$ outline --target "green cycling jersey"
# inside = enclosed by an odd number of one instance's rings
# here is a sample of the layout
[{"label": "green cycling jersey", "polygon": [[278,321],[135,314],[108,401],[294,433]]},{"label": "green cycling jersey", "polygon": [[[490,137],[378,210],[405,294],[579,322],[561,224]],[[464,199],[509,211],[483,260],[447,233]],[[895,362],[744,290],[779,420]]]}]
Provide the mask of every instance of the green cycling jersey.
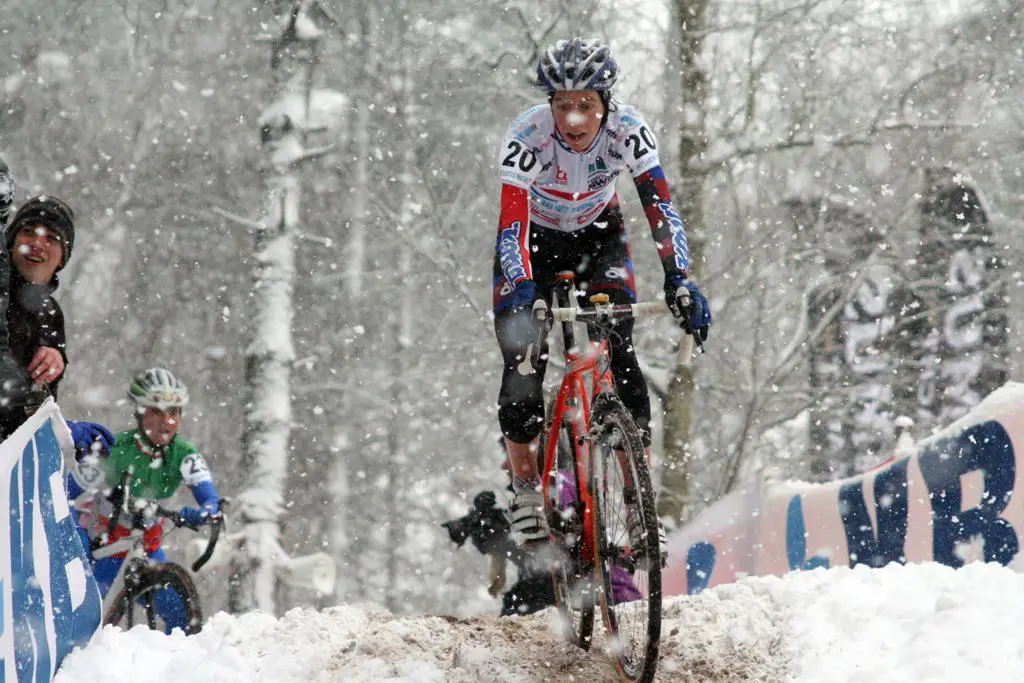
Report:
[{"label": "green cycling jersey", "polygon": [[141,437],[137,428],[117,435],[115,443],[103,464],[106,483],[112,487],[120,484],[124,473],[130,470],[132,474],[130,497],[157,501],[162,501],[172,497],[182,482],[191,487],[206,481],[212,481],[211,475],[203,457],[191,443],[177,437],[165,448],[162,458],[154,458],[141,450],[138,441]]}]

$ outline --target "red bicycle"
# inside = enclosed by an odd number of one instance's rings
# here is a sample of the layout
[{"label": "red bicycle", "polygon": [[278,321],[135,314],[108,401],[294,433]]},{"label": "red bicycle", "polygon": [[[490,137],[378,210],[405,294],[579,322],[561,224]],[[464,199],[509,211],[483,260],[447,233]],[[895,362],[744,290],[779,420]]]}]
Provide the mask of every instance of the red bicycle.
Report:
[{"label": "red bicycle", "polygon": [[[544,455],[543,486],[553,554],[552,573],[556,603],[566,625],[568,638],[586,651],[591,645],[596,604],[600,604],[603,620],[617,668],[626,681],[652,681],[658,658],[662,606],[661,561],[654,493],[639,429],[615,392],[610,366],[608,338],[614,324],[630,317],[670,313],[664,304],[611,305],[607,295],[591,295],[588,308],[570,305],[573,272],[559,274],[554,294],[557,306],[541,313],[550,325],[561,322],[566,368],[556,400],[549,409],[541,444]],[[589,343],[577,347],[572,323],[587,323]],[[630,541],[629,524],[642,524],[642,539],[637,544]],[[540,354],[541,342],[533,354]]]}]

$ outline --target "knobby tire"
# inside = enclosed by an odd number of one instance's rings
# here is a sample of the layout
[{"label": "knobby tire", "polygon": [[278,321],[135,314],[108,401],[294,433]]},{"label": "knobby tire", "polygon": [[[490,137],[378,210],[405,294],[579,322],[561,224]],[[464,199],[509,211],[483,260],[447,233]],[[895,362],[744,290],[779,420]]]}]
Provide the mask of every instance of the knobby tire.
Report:
[{"label": "knobby tire", "polygon": [[[600,583],[599,599],[616,666],[623,679],[631,683],[651,683],[656,671],[660,640],[662,597],[660,553],[654,491],[646,462],[640,433],[629,413],[616,396],[601,393],[595,400],[591,417],[593,440],[590,488],[594,506],[593,523]],[[635,509],[640,515],[646,532],[645,548],[639,550],[651,558],[645,571],[639,568],[627,549],[629,545],[624,491],[626,487],[625,468],[633,482],[636,500]],[[641,600],[627,600],[617,603],[612,586],[612,573],[615,566],[619,573],[628,572],[637,588],[646,595]]]},{"label": "knobby tire", "polygon": [[130,592],[126,586],[118,595],[104,623],[119,626],[126,630],[138,623],[135,614],[137,608],[145,615],[145,622],[151,630],[159,630],[159,616],[156,612],[155,597],[156,592],[165,588],[173,590],[183,602],[186,616],[186,634],[195,634],[201,632],[203,621],[202,612],[198,592],[191,577],[185,568],[170,562],[149,565],[143,569],[137,588]]}]

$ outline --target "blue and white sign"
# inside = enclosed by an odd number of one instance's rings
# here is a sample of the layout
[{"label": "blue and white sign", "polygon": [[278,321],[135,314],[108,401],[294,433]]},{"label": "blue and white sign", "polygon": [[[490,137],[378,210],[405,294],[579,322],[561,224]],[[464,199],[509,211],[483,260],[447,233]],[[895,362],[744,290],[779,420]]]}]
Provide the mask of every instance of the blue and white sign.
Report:
[{"label": "blue and white sign", "polygon": [[1024,572],[1024,436],[1024,383],[1007,383],[958,421],[933,436],[895,453],[890,461],[864,474],[823,484],[768,482],[753,490],[736,492],[716,503],[668,540],[669,563],[663,574],[664,595],[692,593],[748,575],[776,575],[819,567],[935,562],[956,568],[973,561],[996,562]]},{"label": "blue and white sign", "polygon": [[100,626],[102,617],[101,597],[69,507],[65,490],[62,447],[73,450],[68,429],[55,403],[50,400],[9,438],[0,445],[0,496],[8,512],[7,534],[0,533],[0,604],[2,615],[0,638],[0,683],[50,683],[64,657],[76,646],[84,646]]}]

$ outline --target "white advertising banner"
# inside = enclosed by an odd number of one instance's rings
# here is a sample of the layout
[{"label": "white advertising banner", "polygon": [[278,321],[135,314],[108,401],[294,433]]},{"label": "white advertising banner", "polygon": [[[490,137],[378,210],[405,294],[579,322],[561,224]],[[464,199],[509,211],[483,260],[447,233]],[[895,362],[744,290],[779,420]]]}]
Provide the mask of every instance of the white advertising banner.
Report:
[{"label": "white advertising banner", "polygon": [[935,561],[955,568],[971,561],[997,562],[1024,571],[1024,561],[1019,554],[1024,530],[1024,417],[1024,383],[1007,383],[959,421],[868,473],[824,484],[768,483],[752,492],[727,496],[668,539],[669,563],[665,575],[665,595],[690,594],[749,575],[780,575],[789,571],[819,567],[865,565],[878,568],[891,562],[908,563]]},{"label": "white advertising banner", "polygon": [[25,424],[0,445],[0,508],[8,511],[8,533],[0,533],[0,606],[2,613],[2,631],[0,635],[0,683],[50,683],[64,657],[76,646],[85,645],[101,625],[101,597],[68,504],[64,481],[62,449],[73,451],[70,434],[56,404],[49,400]]}]

